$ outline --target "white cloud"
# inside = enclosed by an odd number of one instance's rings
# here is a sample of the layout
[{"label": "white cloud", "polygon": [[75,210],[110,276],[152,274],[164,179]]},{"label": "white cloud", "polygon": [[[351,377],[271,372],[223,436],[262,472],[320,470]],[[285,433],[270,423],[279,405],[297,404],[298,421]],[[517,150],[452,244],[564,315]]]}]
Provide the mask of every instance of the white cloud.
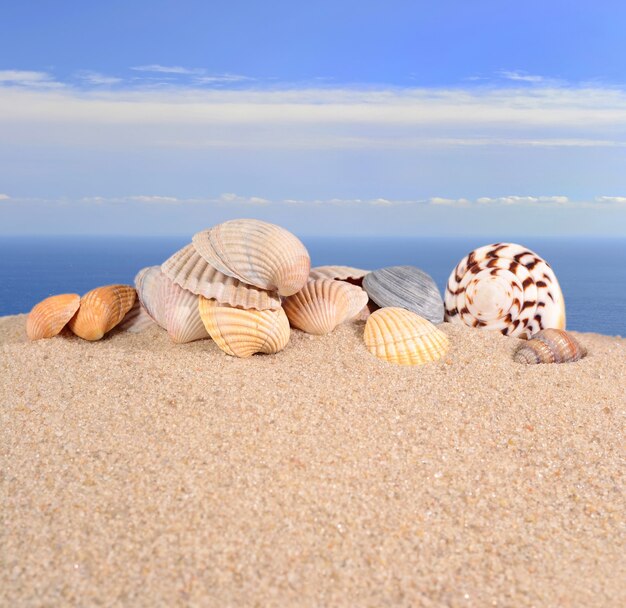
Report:
[{"label": "white cloud", "polygon": [[100,73],[92,71],[86,70],[77,73],[77,77],[81,80],[88,84],[96,85],[109,85],[118,84],[124,81],[120,78],[111,76],[104,75]]},{"label": "white cloud", "polygon": [[461,198],[455,199],[439,197],[431,197],[428,202],[432,205],[441,206],[467,206],[471,204],[469,200],[465,198]]},{"label": "white cloud", "polygon": [[180,66],[164,66],[157,64],[149,64],[151,65],[135,66],[130,68],[133,70],[143,72],[149,72],[170,74],[191,75],[204,74],[205,70],[201,68],[188,68]]},{"label": "white cloud", "polygon": [[167,196],[144,195],[128,196],[128,200],[136,202],[146,203],[169,204],[178,204],[184,201],[175,197]]},{"label": "white cloud", "polygon": [[11,198],[10,196],[6,194],[0,193],[0,201],[5,200],[9,200]]},{"label": "white cloud", "polygon": [[523,196],[512,195],[508,196],[505,196],[493,198],[489,197],[481,197],[475,200],[480,205],[503,205],[507,206],[512,205],[540,205],[544,204],[563,205],[569,203],[569,198],[565,196],[541,196],[537,197],[533,196]]},{"label": "white cloud", "polygon": [[49,73],[38,71],[16,70],[0,70],[0,87],[4,84],[13,85],[18,85],[26,87],[53,88],[64,86],[55,81]]},{"label": "white cloud", "polygon": [[609,204],[622,205],[626,205],[626,196],[598,196],[595,200],[600,203]]},{"label": "white cloud", "polygon": [[533,75],[526,73],[522,71],[508,70],[499,70],[498,75],[502,77],[509,80],[516,81],[532,83],[541,83],[547,80],[543,77],[538,75]]}]

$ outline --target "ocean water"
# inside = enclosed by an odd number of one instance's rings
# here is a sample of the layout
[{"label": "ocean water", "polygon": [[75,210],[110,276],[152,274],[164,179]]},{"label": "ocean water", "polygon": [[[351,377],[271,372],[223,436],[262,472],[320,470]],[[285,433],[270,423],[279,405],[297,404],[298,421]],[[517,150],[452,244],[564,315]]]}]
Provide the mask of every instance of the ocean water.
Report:
[{"label": "ocean water", "polygon": [[[145,266],[159,264],[175,251],[188,243],[189,239],[184,237],[0,237],[0,316],[27,312],[40,300],[50,295],[67,292],[83,293],[96,286],[113,283],[132,283],[136,272]],[[556,239],[518,238],[512,240],[528,247],[546,259],[552,266],[560,282],[566,302],[568,329],[626,336],[626,240]],[[371,269],[390,265],[407,264],[416,265],[432,275],[442,291],[450,273],[460,259],[474,248],[501,239],[395,238],[324,238],[302,238],[309,251],[314,265],[341,264]]]}]

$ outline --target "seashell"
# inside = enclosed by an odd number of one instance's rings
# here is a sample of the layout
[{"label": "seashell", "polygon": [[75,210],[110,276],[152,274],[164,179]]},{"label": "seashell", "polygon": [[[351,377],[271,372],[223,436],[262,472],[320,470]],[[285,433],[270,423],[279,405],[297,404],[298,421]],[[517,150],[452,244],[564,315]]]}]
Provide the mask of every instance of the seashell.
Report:
[{"label": "seashell", "polygon": [[392,307],[386,307],[373,312],[368,319],[365,326],[364,335],[365,344],[370,352],[377,357],[391,363],[406,365],[413,365],[426,363],[438,360],[447,352],[449,344],[447,336],[429,321],[415,313],[402,308]]},{"label": "seashell", "polygon": [[51,338],[59,334],[74,315],[80,306],[80,296],[77,294],[63,294],[46,298],[33,307],[27,318],[26,329],[27,335],[30,340],[37,340],[47,338]]},{"label": "seashell", "polygon": [[578,361],[587,355],[587,350],[575,337],[564,330],[549,328],[540,331],[529,340],[518,347],[513,357],[517,363],[531,364],[550,363],[564,363]]},{"label": "seashell", "polygon": [[448,322],[500,331],[504,335],[527,338],[545,328],[565,329],[565,308],[563,296],[554,272],[547,262],[535,253],[518,244],[506,243],[498,243],[477,248],[462,259],[449,277],[445,294],[445,317]]},{"label": "seashell", "polygon": [[320,279],[330,279],[344,281],[361,286],[363,281],[363,277],[369,273],[370,271],[347,266],[330,265],[326,266],[322,266],[311,268],[309,275],[309,281]]},{"label": "seashell", "polygon": [[443,321],[443,301],[434,280],[429,275],[418,268],[411,266],[394,266],[372,271],[363,278],[363,287],[373,301],[381,307],[401,307],[413,312],[427,319],[433,323],[439,323]]},{"label": "seashell", "polygon": [[130,333],[139,333],[152,326],[156,325],[155,321],[150,316],[145,309],[138,298],[137,299],[122,321],[116,328],[120,331],[126,331]]},{"label": "seashell", "polygon": [[194,246],[191,244],[175,253],[161,265],[162,272],[176,284],[191,292],[222,303],[249,309],[263,310],[281,308],[281,299],[277,292],[269,291],[244,283],[233,277],[222,273],[212,266],[196,251]]},{"label": "seashell", "polygon": [[274,354],[283,349],[289,340],[290,332],[289,321],[283,309],[258,311],[241,309],[222,304],[199,295],[199,311],[207,331],[220,348],[229,355],[240,357],[248,357],[256,353]]},{"label": "seashell", "polygon": [[292,326],[311,334],[322,335],[330,332],[338,325],[357,316],[367,303],[369,297],[360,287],[330,279],[318,279],[309,282],[297,293],[286,298],[283,303],[283,307]]},{"label": "seashell", "polygon": [[370,298],[366,305],[359,313],[354,320],[359,321],[366,321],[372,313],[381,308],[375,303]]},{"label": "seashell", "polygon": [[186,343],[208,337],[198,309],[198,300],[199,296],[188,291],[175,284],[161,271],[159,266],[153,266],[142,269],[137,275],[135,281],[138,296],[143,306],[156,323],[166,330],[173,341],[177,343]]},{"label": "seashell", "polygon": [[306,249],[299,239],[283,228],[266,222],[250,219],[242,219],[228,221],[193,235],[193,244],[197,252],[212,266],[226,275],[234,277],[245,283],[286,296],[292,295],[301,289],[307,281],[310,268],[310,259]]},{"label": "seashell", "polygon": [[81,298],[79,309],[68,325],[74,334],[86,340],[93,341],[101,339],[104,335],[120,323],[136,301],[136,293],[133,286],[117,284],[95,288]]}]

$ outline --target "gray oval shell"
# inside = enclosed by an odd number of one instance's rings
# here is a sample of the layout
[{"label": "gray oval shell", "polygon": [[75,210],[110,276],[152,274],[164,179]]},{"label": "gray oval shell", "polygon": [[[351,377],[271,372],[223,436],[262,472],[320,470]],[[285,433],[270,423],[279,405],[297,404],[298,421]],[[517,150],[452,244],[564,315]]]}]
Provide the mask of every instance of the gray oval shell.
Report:
[{"label": "gray oval shell", "polygon": [[370,272],[363,278],[363,287],[373,301],[381,307],[401,307],[414,312],[434,323],[442,323],[444,315],[444,307],[442,297],[432,277],[415,266],[392,266]]}]

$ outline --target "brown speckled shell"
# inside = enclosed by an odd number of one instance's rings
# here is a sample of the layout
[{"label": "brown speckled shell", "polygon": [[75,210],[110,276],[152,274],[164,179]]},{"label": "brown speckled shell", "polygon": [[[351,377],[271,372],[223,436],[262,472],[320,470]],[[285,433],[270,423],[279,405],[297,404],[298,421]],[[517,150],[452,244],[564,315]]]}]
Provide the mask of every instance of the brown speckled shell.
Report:
[{"label": "brown speckled shell", "polygon": [[573,335],[563,330],[549,328],[539,332],[525,343],[520,345],[516,350],[513,357],[515,362],[526,364],[564,363],[578,361],[586,356],[587,350]]}]

